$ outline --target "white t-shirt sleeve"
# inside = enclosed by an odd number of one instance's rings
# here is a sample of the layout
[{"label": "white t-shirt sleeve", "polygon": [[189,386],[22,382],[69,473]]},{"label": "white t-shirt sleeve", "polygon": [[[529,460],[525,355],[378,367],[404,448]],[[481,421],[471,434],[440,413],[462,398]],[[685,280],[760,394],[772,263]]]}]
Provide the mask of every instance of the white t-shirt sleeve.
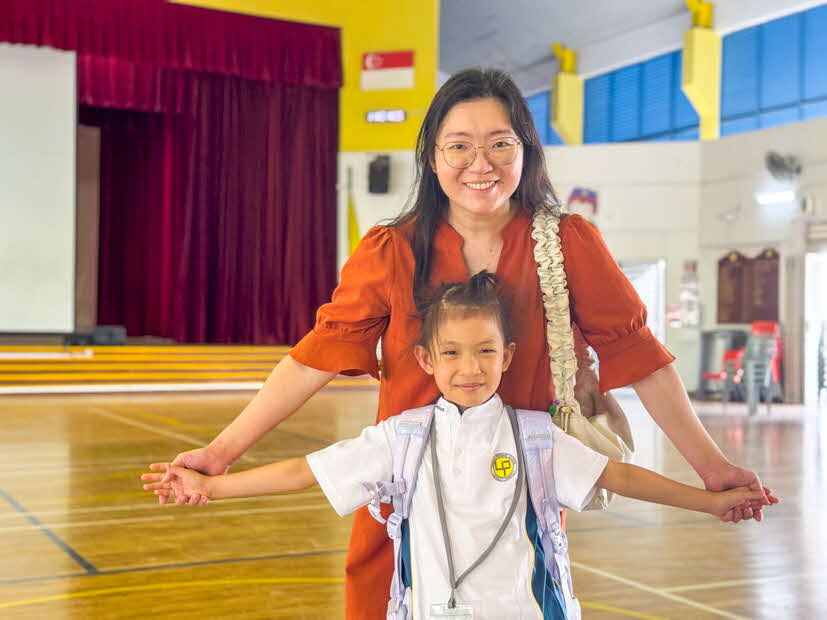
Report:
[{"label": "white t-shirt sleeve", "polygon": [[582,510],[592,498],[596,490],[595,484],[608,463],[608,458],[586,446],[576,439],[568,435],[556,426],[552,425],[554,434],[552,459],[556,490],[559,502],[563,505],[578,512]]},{"label": "white t-shirt sleeve", "polygon": [[307,461],[325,495],[334,509],[340,516],[344,516],[367,504],[370,500],[370,494],[363,484],[390,480],[392,476],[392,439],[394,431],[391,420],[386,420],[376,425],[365,428],[358,437],[341,441],[307,456]]}]

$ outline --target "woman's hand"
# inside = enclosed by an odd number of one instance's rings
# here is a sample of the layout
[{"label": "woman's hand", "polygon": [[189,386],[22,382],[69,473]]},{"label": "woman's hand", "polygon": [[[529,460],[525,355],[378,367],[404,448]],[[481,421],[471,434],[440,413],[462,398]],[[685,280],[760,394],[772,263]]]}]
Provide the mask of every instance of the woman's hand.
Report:
[{"label": "woman's hand", "polygon": [[[187,468],[174,466],[168,463],[153,463],[148,467],[153,471],[165,473],[142,474],[141,479],[148,483],[143,485],[144,490],[152,491],[160,498],[164,498],[164,504],[172,496],[177,504],[205,505],[208,501],[210,495],[209,488],[209,477]],[[198,498],[197,502],[193,498]]]},{"label": "woman's hand", "polygon": [[765,506],[778,503],[778,499],[772,496],[770,490],[762,486],[757,474],[746,469],[728,463],[723,466],[701,476],[706,488],[712,491],[722,491],[739,487],[746,487],[753,492],[758,492],[762,494],[758,501],[753,500],[750,504],[737,506],[726,511],[721,517],[722,521],[735,523],[753,518],[757,521],[761,521],[763,517],[762,508]]},{"label": "woman's hand", "polygon": [[[181,453],[172,461],[171,465],[190,469],[205,475],[210,475],[226,474],[231,465],[209,446],[196,449]],[[192,495],[186,494],[183,499],[176,494],[174,498],[177,504],[186,503],[193,505],[204,504],[209,499],[198,493]],[[170,493],[165,493],[159,486],[158,500],[161,505],[168,503]],[[167,470],[161,482],[167,484],[171,483],[172,477],[171,471]]]},{"label": "woman's hand", "polygon": [[[769,496],[769,489],[763,489],[759,491],[752,490],[748,487],[738,487],[724,491],[715,492],[711,497],[709,512],[715,516],[725,521],[727,520],[727,515],[734,514],[739,512],[760,515],[764,500]],[[760,517],[755,519],[760,521]]]}]

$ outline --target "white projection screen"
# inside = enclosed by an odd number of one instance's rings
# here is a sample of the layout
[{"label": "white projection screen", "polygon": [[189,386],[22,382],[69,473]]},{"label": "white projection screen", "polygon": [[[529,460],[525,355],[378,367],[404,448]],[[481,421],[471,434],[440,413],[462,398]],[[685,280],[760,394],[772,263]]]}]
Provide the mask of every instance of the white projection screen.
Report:
[{"label": "white projection screen", "polygon": [[0,333],[68,333],[74,329],[76,150],[76,66],[74,53],[40,47],[0,44]]}]

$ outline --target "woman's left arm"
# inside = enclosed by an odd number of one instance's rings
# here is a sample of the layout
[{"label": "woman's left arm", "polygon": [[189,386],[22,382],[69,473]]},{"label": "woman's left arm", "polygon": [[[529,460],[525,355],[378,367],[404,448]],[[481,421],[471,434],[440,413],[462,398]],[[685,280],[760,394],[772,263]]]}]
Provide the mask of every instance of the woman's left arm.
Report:
[{"label": "woman's left arm", "polygon": [[[762,491],[763,487],[757,475],[753,472],[736,466],[725,457],[701,423],[692,406],[685,388],[673,364],[668,364],[639,381],[632,384],[647,411],[701,478],[708,490],[719,491],[736,487],[746,486],[755,491]],[[762,510],[748,507],[727,512],[721,520],[737,522],[743,519],[753,518],[757,521],[762,520]],[[764,505],[771,503],[765,495],[763,501]]]}]

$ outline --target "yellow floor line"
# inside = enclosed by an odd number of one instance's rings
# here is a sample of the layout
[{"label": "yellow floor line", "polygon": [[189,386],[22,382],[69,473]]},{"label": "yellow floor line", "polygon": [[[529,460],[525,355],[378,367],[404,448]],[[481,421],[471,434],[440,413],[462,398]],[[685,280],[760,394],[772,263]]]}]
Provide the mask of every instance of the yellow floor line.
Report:
[{"label": "yellow floor line", "polygon": [[344,582],[344,578],[338,577],[325,578],[321,577],[286,577],[280,578],[227,579],[217,580],[209,580],[128,586],[73,592],[56,595],[10,601],[0,604],[0,609],[18,607],[46,602],[71,599],[88,598],[107,595],[132,592],[169,590],[188,587],[211,587],[225,585],[245,585],[268,584],[286,585],[307,584],[338,584]]},{"label": "yellow floor line", "polygon": [[[272,578],[231,579],[207,580],[126,586],[66,593],[55,595],[17,600],[0,603],[0,609],[5,609],[61,600],[89,598],[123,593],[168,590],[184,588],[266,584],[279,585],[340,584],[345,582],[343,577],[278,577]],[[627,617],[637,618],[643,620],[668,620],[659,616],[648,615],[611,606],[581,601],[581,607],[612,612]]]},{"label": "yellow floor line", "polygon": [[669,620],[663,617],[645,614],[625,609],[603,604],[584,601],[580,600],[581,608],[611,612],[626,617],[637,618],[643,620]]}]

